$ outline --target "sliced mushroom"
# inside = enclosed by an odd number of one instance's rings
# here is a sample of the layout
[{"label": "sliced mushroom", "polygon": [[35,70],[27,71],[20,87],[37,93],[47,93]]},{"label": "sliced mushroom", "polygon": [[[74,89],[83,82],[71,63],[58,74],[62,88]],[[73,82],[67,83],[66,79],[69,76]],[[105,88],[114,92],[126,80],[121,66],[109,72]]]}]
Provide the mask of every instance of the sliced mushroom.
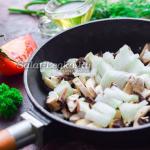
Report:
[{"label": "sliced mushroom", "polygon": [[132,94],[134,92],[140,94],[142,91],[143,93],[144,87],[144,80],[142,78],[138,77],[132,77],[134,76],[130,77],[130,78],[126,84],[123,90],[125,92],[129,94]]},{"label": "sliced mushroom", "polygon": [[63,102],[65,101],[67,94],[67,88],[64,88],[62,92],[59,97],[59,100]]},{"label": "sliced mushroom", "polygon": [[79,89],[75,89],[74,87],[73,92],[73,94],[77,94],[81,95],[80,90]]},{"label": "sliced mushroom", "polygon": [[92,96],[92,97],[96,97],[96,94],[94,90],[96,83],[94,79],[95,78],[90,78],[86,81],[85,85],[86,87],[89,91]]},{"label": "sliced mushroom", "polygon": [[68,110],[67,108],[64,108],[60,111],[62,112],[65,119],[69,119],[71,115],[71,114]]},{"label": "sliced mushroom", "polygon": [[102,127],[94,123],[88,123],[90,124],[86,125],[86,127],[91,128],[96,128],[94,129],[98,128],[102,128]]},{"label": "sliced mushroom", "polygon": [[89,91],[77,76],[73,81],[73,82],[78,89],[80,89],[80,90],[84,96],[89,98],[92,99],[93,99],[93,97],[90,93]]},{"label": "sliced mushroom", "polygon": [[120,110],[116,110],[116,113],[114,119],[121,119],[122,118]]},{"label": "sliced mushroom", "polygon": [[70,117],[70,121],[74,122],[78,120],[83,119],[85,114],[82,112],[78,112],[80,113],[74,114],[71,116]]},{"label": "sliced mushroom", "polygon": [[87,77],[85,76],[79,76],[79,78],[84,85],[86,83]]},{"label": "sliced mushroom", "polygon": [[136,127],[140,126],[141,124],[150,122],[150,120],[149,116],[146,116],[146,114],[150,112],[150,106],[145,106],[141,108],[137,113],[135,117],[133,126]]},{"label": "sliced mushroom", "polygon": [[144,88],[144,80],[140,78],[136,78],[134,82],[132,83],[133,89],[134,92],[139,94],[139,93],[143,92]]},{"label": "sliced mushroom", "polygon": [[61,109],[61,102],[59,101],[59,97],[57,93],[53,91],[52,90],[49,94],[48,98],[46,102],[46,103],[50,110],[57,111]]},{"label": "sliced mushroom", "polygon": [[147,43],[144,47],[140,55],[140,58],[144,64],[146,64],[150,62],[150,43]]},{"label": "sliced mushroom", "polygon": [[125,124],[124,124],[122,119],[115,119],[109,124],[109,128],[120,128],[125,127]]},{"label": "sliced mushroom", "polygon": [[89,124],[91,122],[89,120],[85,119],[81,119],[75,122],[76,125],[85,126]]},{"label": "sliced mushroom", "polygon": [[74,112],[77,106],[78,102],[77,102],[80,95],[76,94],[72,95],[67,98],[67,105],[70,112]]},{"label": "sliced mushroom", "polygon": [[128,81],[125,86],[123,90],[125,92],[128,94],[132,94],[133,93],[133,89],[132,85],[130,81]]}]

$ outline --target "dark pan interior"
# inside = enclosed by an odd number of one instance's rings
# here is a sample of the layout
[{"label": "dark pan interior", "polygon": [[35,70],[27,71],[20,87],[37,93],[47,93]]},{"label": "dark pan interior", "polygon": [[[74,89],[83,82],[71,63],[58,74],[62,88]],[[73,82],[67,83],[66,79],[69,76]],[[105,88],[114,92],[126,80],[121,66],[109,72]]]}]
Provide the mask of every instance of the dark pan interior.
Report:
[{"label": "dark pan interior", "polygon": [[[49,61],[57,63],[61,63],[69,58],[85,56],[85,54],[91,51],[95,53],[100,52],[111,51],[116,52],[119,48],[125,44],[128,44],[135,51],[133,52],[138,52],[140,47],[142,47],[146,42],[150,42],[150,21],[145,20],[125,19],[118,19],[114,20],[110,19],[111,20],[104,20],[91,23],[74,28],[67,31],[57,36],[52,39],[42,47],[39,50],[33,57],[30,64],[30,68],[26,70],[27,74],[25,76],[25,81],[27,78],[27,85],[34,99],[37,103],[43,107],[45,107],[45,101],[48,91],[43,84],[39,70],[37,64],[43,61]],[[32,68],[31,65],[35,67],[37,68]]]}]

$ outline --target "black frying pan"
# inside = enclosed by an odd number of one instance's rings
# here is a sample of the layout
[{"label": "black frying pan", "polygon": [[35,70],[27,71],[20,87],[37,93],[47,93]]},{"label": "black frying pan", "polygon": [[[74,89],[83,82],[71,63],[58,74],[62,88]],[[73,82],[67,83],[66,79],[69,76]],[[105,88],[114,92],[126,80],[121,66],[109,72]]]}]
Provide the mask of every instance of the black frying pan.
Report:
[{"label": "black frying pan", "polygon": [[[117,138],[117,142],[124,142],[136,140],[136,144],[138,141],[147,140],[143,138],[149,135],[150,124],[144,125],[140,127],[136,128],[132,128],[108,129],[91,129],[77,126],[70,122],[66,121],[51,113],[47,109],[45,105],[45,100],[47,96],[48,92],[43,83],[39,69],[39,63],[43,61],[50,61],[56,63],[62,63],[69,58],[85,56],[89,51],[93,51],[93,53],[109,51],[115,52],[116,51],[125,44],[131,46],[132,50],[137,53],[146,42],[150,42],[150,21],[146,20],[138,19],[107,19],[93,22],[70,29],[58,35],[51,39],[34,54],[31,59],[28,68],[26,68],[24,75],[24,81],[26,90],[30,98],[34,105],[37,110],[29,114],[42,123],[42,124],[37,127],[34,122],[32,122],[29,116],[23,115],[24,118],[28,120],[24,122],[29,122],[36,130],[50,123],[50,121],[56,123],[63,128],[63,130],[73,133],[75,135],[77,134],[84,138],[91,139],[98,139],[101,141],[112,141],[112,144]],[[14,137],[16,138],[16,135],[12,131],[10,126],[7,131]],[[27,140],[29,141],[34,138],[33,130],[29,130],[26,134],[33,134],[33,137]],[[24,145],[25,141],[23,142],[17,143],[17,145]],[[38,68],[33,68],[33,65],[35,66]],[[22,138],[22,135],[18,136]],[[130,140],[130,136],[132,139]]]}]

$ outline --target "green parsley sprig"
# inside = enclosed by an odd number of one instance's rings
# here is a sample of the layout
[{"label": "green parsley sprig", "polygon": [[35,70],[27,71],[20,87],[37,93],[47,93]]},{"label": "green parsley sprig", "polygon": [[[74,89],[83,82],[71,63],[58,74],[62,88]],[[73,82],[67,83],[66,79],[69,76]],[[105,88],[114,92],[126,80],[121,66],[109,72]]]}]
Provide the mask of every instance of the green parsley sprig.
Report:
[{"label": "green parsley sprig", "polygon": [[23,97],[20,91],[21,90],[19,90],[15,88],[11,88],[7,85],[5,83],[1,83],[3,84],[0,84],[0,117],[4,118],[6,119],[11,117],[15,115],[18,109],[18,108],[21,104],[23,100]]}]

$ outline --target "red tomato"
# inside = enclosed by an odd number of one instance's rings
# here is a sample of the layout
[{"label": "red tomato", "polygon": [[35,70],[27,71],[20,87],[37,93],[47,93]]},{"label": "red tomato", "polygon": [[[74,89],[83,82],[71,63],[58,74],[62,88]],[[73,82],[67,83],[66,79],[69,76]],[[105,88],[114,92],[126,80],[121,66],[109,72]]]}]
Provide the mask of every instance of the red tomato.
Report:
[{"label": "red tomato", "polygon": [[33,52],[37,47],[37,46],[31,35],[27,35],[20,37],[13,40],[7,43],[0,47],[1,50],[2,48],[2,52],[3,52],[10,58],[5,57],[1,52],[0,55],[0,74],[6,75],[8,76],[22,73],[24,71],[24,67],[22,66],[17,65],[20,64],[24,64],[26,63]]}]

